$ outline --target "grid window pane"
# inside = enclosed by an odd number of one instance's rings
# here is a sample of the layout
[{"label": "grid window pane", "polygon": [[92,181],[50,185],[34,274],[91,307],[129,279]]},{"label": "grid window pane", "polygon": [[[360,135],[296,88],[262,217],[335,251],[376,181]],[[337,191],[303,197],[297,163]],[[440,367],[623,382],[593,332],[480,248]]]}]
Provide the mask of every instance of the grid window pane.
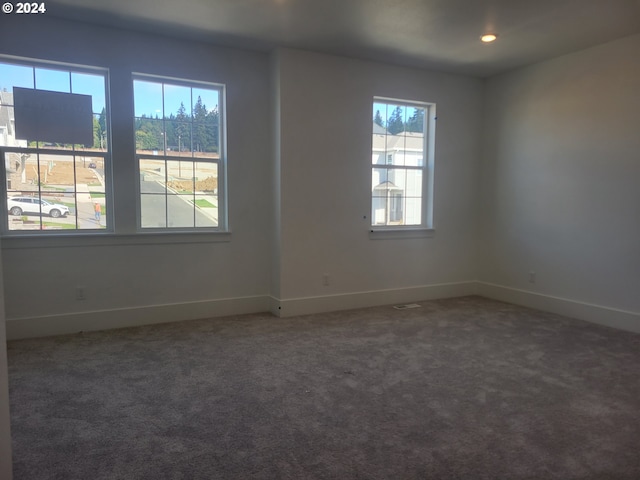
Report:
[{"label": "grid window pane", "polygon": [[425,137],[423,133],[416,133],[410,132],[405,135],[405,165],[410,166],[425,166]]},{"label": "grid window pane", "polygon": [[372,225],[422,225],[422,202],[424,175],[426,164],[426,126],[425,122],[427,107],[397,102],[387,102],[379,99],[373,101],[372,152]]},{"label": "grid window pane", "polygon": [[136,128],[136,149],[137,153],[160,155],[164,155],[166,145],[164,121],[160,120],[145,118],[139,118],[135,120]]},{"label": "grid window pane", "polygon": [[388,180],[388,169],[384,168],[374,168],[372,176],[372,188],[375,192],[376,189],[384,188]]},{"label": "grid window pane", "polygon": [[36,182],[38,167],[38,156],[34,153],[8,152],[6,158],[5,164],[7,180],[7,186],[9,194],[14,193],[26,194],[38,190],[37,180]]},{"label": "grid window pane", "polygon": [[139,118],[143,117],[148,118],[163,118],[163,112],[162,84],[148,81],[134,80],[133,84],[134,92],[134,106],[135,116]]},{"label": "grid window pane", "polygon": [[194,168],[195,188],[197,193],[204,194],[211,194],[218,195],[218,167],[217,163],[203,162],[194,162]]},{"label": "grid window pane", "polygon": [[219,130],[218,126],[210,122],[211,123],[193,123],[193,148],[194,156],[198,158],[219,158]]},{"label": "grid window pane", "polygon": [[402,192],[406,192],[406,169],[397,168],[387,169],[388,175],[388,188],[401,190]]},{"label": "grid window pane", "polygon": [[72,203],[65,201],[64,195],[35,192],[17,195],[9,194],[7,201],[7,207],[9,212],[8,225],[9,230],[51,230],[76,229],[75,215]]},{"label": "grid window pane", "polygon": [[218,227],[218,200],[216,195],[196,195],[193,201],[196,207],[196,214],[195,219],[196,223],[196,227]]},{"label": "grid window pane", "polygon": [[92,149],[96,149],[102,151],[102,152],[106,151],[107,147],[108,132],[107,128],[108,128],[106,120],[106,112],[103,108],[100,113],[94,115],[94,143]]},{"label": "grid window pane", "polygon": [[71,93],[88,95],[92,96],[92,108],[94,113],[99,114],[105,108],[106,104],[104,84],[104,78],[100,75],[75,72],[71,72]]},{"label": "grid window pane", "polygon": [[164,83],[164,118],[169,119],[175,118],[179,120],[185,120],[190,118],[192,114],[191,103],[191,88],[189,87],[173,85]]},{"label": "grid window pane", "polygon": [[[106,213],[107,199],[105,184],[107,172],[105,165],[109,149],[107,132],[106,75],[96,70],[44,66],[40,63],[17,65],[0,62],[0,74],[3,89],[0,93],[0,146],[6,147],[4,162],[8,208],[7,230],[32,230],[63,231],[85,229],[102,229],[107,228]],[[7,106],[13,103],[13,86],[92,96],[94,140],[88,145],[63,144],[52,141],[43,142],[38,139],[16,139],[14,130],[15,118],[14,108]]]},{"label": "grid window pane", "polygon": [[167,161],[167,185],[172,193],[181,194],[193,194],[195,189],[193,172],[194,164],[190,161]]},{"label": "grid window pane", "polygon": [[[219,161],[222,157],[221,115],[222,89],[214,86],[210,88],[200,85],[188,86],[187,82],[178,85],[170,82],[135,80],[134,91],[135,96],[144,96],[148,92],[160,93],[163,106],[163,120],[148,118],[136,118],[137,153],[141,156],[139,160],[142,228],[180,228],[219,227],[219,206],[220,198],[218,190]],[[147,195],[164,195],[164,222],[150,220],[161,214],[152,213],[154,202]],[[143,145],[142,141],[156,142],[158,150],[150,149],[151,144]],[[136,105],[144,105],[146,100],[135,98]],[[136,108],[136,114],[150,109]],[[153,133],[152,138],[148,138],[148,133]],[[157,162],[151,156],[158,156]],[[157,144],[160,139],[163,145]]]},{"label": "grid window pane", "polygon": [[[21,215],[20,209],[28,216],[36,215],[47,218],[41,219],[42,229],[55,230],[86,229],[106,229],[106,193],[103,181],[98,173],[98,165],[104,165],[104,158],[53,154],[52,153],[23,155],[12,152],[8,155],[7,170],[7,194],[11,212],[14,216]],[[22,208],[21,204],[35,203],[23,199],[13,201],[15,197],[38,198],[38,210]],[[9,229],[33,229],[33,227],[20,227],[16,221],[9,219]],[[96,203],[100,203],[100,215],[96,214]]]},{"label": "grid window pane", "polygon": [[410,197],[406,197],[404,207],[404,219],[405,225],[420,225],[422,222],[421,213],[422,215],[422,198]]},{"label": "grid window pane", "polygon": [[407,196],[416,197],[422,196],[422,184],[423,174],[422,170],[410,169],[406,169],[405,186],[405,191]]},{"label": "grid window pane", "polygon": [[141,193],[141,228],[163,228],[167,227],[166,195],[150,194]]},{"label": "grid window pane", "polygon": [[386,165],[387,163],[386,147],[387,135],[373,132],[375,133],[372,136],[372,165]]},{"label": "grid window pane", "polygon": [[76,229],[76,216],[75,203],[72,198],[67,197],[63,194],[47,193],[43,192],[41,196],[41,214],[42,228],[48,230],[63,230]]},{"label": "grid window pane", "polygon": [[71,93],[70,76],[70,72],[68,71],[57,70],[45,68],[35,68],[35,88],[41,90],[46,90],[67,93]]},{"label": "grid window pane", "polygon": [[168,154],[173,155],[192,157],[192,131],[192,125],[188,122],[173,120],[167,120],[165,125],[167,136],[167,142]]},{"label": "grid window pane", "polygon": [[12,92],[13,87],[30,88],[34,88],[34,83],[33,68],[28,66],[19,65],[4,63],[0,63],[0,92]]},{"label": "grid window pane", "polygon": [[194,104],[194,114],[197,109],[197,106],[200,102],[204,108],[208,112],[217,109],[220,103],[220,93],[218,90],[201,88],[192,88],[192,96]]},{"label": "grid window pane", "polygon": [[162,160],[141,159],[139,162],[140,182],[140,194],[166,194],[166,162]]},{"label": "grid window pane", "polygon": [[403,166],[405,165],[406,149],[406,139],[405,134],[401,133],[397,135],[387,135],[387,149],[386,153],[389,161],[387,163],[392,165]]},{"label": "grid window pane", "polygon": [[[13,94],[9,92],[0,91],[0,146],[11,147],[25,148],[30,145],[29,141],[16,138],[15,127],[15,108],[8,105],[13,102]],[[36,142],[31,142],[33,145]]]},{"label": "grid window pane", "polygon": [[65,191],[74,191],[76,182],[75,163],[73,155],[40,154],[39,157],[40,183],[43,190],[49,189]]},{"label": "grid window pane", "polygon": [[171,194],[167,196],[167,226],[171,228],[189,228],[195,226],[194,220],[195,208],[193,201],[193,195],[175,195]]}]

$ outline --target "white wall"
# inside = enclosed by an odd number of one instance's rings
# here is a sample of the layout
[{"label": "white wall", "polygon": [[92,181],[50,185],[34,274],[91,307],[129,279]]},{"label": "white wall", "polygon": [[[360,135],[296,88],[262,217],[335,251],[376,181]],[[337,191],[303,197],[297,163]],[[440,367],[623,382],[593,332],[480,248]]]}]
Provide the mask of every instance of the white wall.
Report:
[{"label": "white wall", "polygon": [[[382,302],[395,301],[395,297],[380,296],[382,291],[407,289],[416,301],[427,292],[423,287],[436,284],[462,284],[476,279],[476,226],[483,82],[478,79],[430,72],[289,49],[279,51],[280,132],[279,169],[281,192],[281,277],[280,291],[283,302],[299,299],[303,304],[310,296],[309,308],[290,309],[283,307],[284,314],[359,305],[343,301],[351,295],[357,296],[363,292],[376,292],[365,298],[365,303],[377,297]],[[370,239],[371,139],[372,101],[375,96],[437,103],[435,179],[434,236],[430,238]],[[324,273],[330,275],[330,286],[323,286]],[[310,306],[320,297],[325,297],[328,301]]]},{"label": "white wall", "polygon": [[[20,337],[261,310],[287,314],[470,293],[477,273],[475,256],[482,80],[286,49],[267,55],[90,26],[51,18],[42,23],[21,18],[0,32],[1,53],[35,58],[106,67],[110,69],[116,219],[118,232],[127,235],[97,240],[90,238],[63,241],[8,239],[3,244],[9,336]],[[233,232],[227,242],[211,236],[166,236],[141,239],[135,234],[135,183],[131,71],[223,83],[227,85],[230,226]],[[440,115],[436,130],[435,234],[430,238],[370,239],[370,215],[371,101],[377,96],[437,103]],[[86,287],[87,301],[75,301],[75,287]],[[283,301],[303,301],[280,312]],[[323,274],[330,275],[330,286],[323,286]],[[306,298],[320,299],[320,303],[304,303]]]},{"label": "white wall", "polygon": [[[489,79],[486,90],[485,151],[482,181],[483,189],[483,228],[481,280],[494,285],[536,294],[538,299],[553,297],[610,309],[600,311],[601,322],[633,329],[640,329],[640,134],[638,121],[640,109],[640,34]],[[615,313],[630,313],[622,323],[607,318]],[[529,271],[536,271],[536,284],[529,283]]]},{"label": "white wall", "polygon": [[[232,234],[221,243],[213,235],[152,236],[142,240],[139,236],[96,239],[79,238],[72,241],[29,241],[7,238],[3,243],[4,272],[6,280],[6,308],[9,336],[26,336],[56,333],[55,324],[65,324],[70,331],[132,324],[136,322],[166,320],[268,309],[270,282],[270,243],[273,213],[270,204],[272,173],[271,169],[270,88],[269,55],[91,26],[58,20],[51,17],[35,19],[17,16],[0,28],[0,53],[109,68],[112,94],[113,162],[117,233],[132,234],[135,230],[135,185],[132,92],[131,71],[227,84],[229,222]],[[87,301],[75,301],[75,286],[86,286]],[[105,313],[99,322],[88,313],[115,309],[110,320]],[[170,314],[165,315],[157,308],[144,308],[173,304]]]},{"label": "white wall", "polygon": [[[69,331],[269,309],[287,314],[470,293],[481,279],[481,293],[497,296],[496,288],[591,304],[637,315],[639,304],[639,138],[635,131],[639,80],[638,35],[502,75],[484,82],[477,79],[287,49],[269,55],[55,20],[14,17],[0,32],[0,53],[107,67],[111,74],[115,198],[119,236],[101,239],[81,238],[70,241],[5,239],[2,248],[6,281],[6,306],[9,336],[30,336]],[[233,234],[224,238],[202,235],[145,237],[135,236],[135,185],[131,71],[217,82],[227,84],[230,224]],[[435,235],[428,237],[374,239],[369,233],[370,211],[371,101],[376,96],[437,103],[434,221]],[[75,301],[75,286],[87,288],[87,301]],[[527,282],[531,270],[536,272],[536,284]],[[479,167],[482,147],[485,154],[482,175]],[[323,285],[323,274],[329,274],[330,286]]]},{"label": "white wall", "polygon": [[12,476],[12,465],[9,406],[8,379],[8,371],[6,345],[5,322],[4,304],[2,262],[0,257],[0,478],[4,480],[11,480]]}]

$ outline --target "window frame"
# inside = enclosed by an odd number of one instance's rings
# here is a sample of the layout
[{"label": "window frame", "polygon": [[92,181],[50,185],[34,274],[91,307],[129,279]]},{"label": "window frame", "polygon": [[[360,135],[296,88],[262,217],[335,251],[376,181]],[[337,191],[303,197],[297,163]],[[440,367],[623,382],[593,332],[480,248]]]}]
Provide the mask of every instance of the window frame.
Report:
[{"label": "window frame", "polygon": [[[204,88],[218,91],[219,98],[218,113],[219,144],[218,149],[219,158],[215,160],[206,158],[202,159],[167,154],[166,144],[163,155],[139,154],[134,143],[136,186],[136,232],[143,235],[154,234],[172,234],[189,233],[193,234],[206,233],[230,233],[228,219],[227,170],[227,138],[226,131],[227,127],[226,110],[226,85],[213,82],[208,82],[137,72],[132,72],[132,87],[136,80],[147,82],[160,83],[163,87],[163,113],[162,118],[163,130],[166,134],[164,104],[164,85],[192,88]],[[218,222],[217,226],[197,226],[187,227],[142,227],[142,210],[141,173],[140,160],[157,160],[186,162],[190,161],[195,164],[195,162],[217,164],[217,182]],[[134,141],[135,143],[135,123],[137,119],[135,108],[135,92],[132,93],[132,100],[134,131]],[[194,204],[194,217],[197,208]],[[189,121],[193,126],[193,118]],[[164,198],[169,198],[166,192]]]},{"label": "window frame", "polygon": [[[55,230],[55,229],[12,230],[9,225],[10,220],[7,208],[9,193],[6,166],[6,158],[9,153],[63,156],[73,157],[75,162],[77,157],[88,156],[83,154],[84,150],[78,149],[73,144],[71,150],[41,147],[39,142],[33,147],[5,146],[0,146],[0,161],[4,162],[0,167],[0,207],[3,212],[0,216],[0,235],[5,238],[20,237],[40,238],[45,237],[75,237],[113,234],[115,230],[115,222],[113,194],[112,155],[112,133],[110,99],[110,73],[108,68],[103,67],[62,62],[0,54],[0,63],[32,68],[33,72],[34,88],[37,84],[36,79],[37,69],[46,69],[64,71],[69,75],[70,91],[73,87],[73,74],[83,74],[101,76],[104,80],[104,105],[106,130],[104,151],[90,151],[91,156],[101,158],[103,163],[104,189],[106,211],[104,228],[78,228],[78,220],[76,216],[76,228]],[[38,189],[38,199],[43,200],[42,190]],[[74,194],[78,194],[77,183],[74,183]],[[41,213],[41,227],[44,220]],[[76,174],[74,165],[74,178]],[[92,117],[96,115],[94,110]]]},{"label": "window frame", "polygon": [[[376,110],[375,104],[383,104],[394,107],[422,108],[424,112],[423,131],[423,162],[422,166],[395,165],[387,160],[390,155],[386,148],[383,154],[384,162],[380,164],[373,163],[373,130],[370,142],[369,181],[370,189],[369,200],[370,218],[369,227],[372,238],[400,238],[408,232],[412,236],[430,236],[434,231],[433,215],[434,191],[435,141],[436,104],[432,102],[399,99],[390,97],[374,96],[371,104],[372,108],[370,118],[375,120]],[[422,172],[420,223],[407,225],[399,224],[375,224],[373,207],[375,188],[373,184],[374,169],[390,170],[392,169],[417,170]]]}]

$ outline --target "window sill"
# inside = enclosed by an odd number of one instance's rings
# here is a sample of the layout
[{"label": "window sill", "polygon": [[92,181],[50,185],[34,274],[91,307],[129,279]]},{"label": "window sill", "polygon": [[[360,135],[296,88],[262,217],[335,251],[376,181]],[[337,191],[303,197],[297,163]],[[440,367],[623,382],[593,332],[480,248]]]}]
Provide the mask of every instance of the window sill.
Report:
[{"label": "window sill", "polygon": [[106,232],[102,233],[83,233],[47,235],[16,235],[4,236],[1,241],[2,249],[53,248],[100,246],[149,245],[174,244],[185,244],[231,242],[231,231],[217,232],[210,231],[196,232],[175,232],[144,232],[132,234],[118,234]]},{"label": "window sill", "polygon": [[370,227],[369,238],[373,240],[397,239],[430,238],[435,235],[435,228],[417,227]]}]

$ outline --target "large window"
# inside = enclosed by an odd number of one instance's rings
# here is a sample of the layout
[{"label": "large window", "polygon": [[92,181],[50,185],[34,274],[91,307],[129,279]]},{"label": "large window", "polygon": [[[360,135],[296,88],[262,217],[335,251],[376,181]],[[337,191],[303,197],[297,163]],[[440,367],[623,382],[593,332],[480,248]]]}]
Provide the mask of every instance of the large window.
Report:
[{"label": "large window", "polygon": [[[54,231],[103,230],[111,228],[111,215],[107,215],[109,174],[109,156],[107,70],[17,60],[0,57],[0,157],[2,161],[1,174],[4,181],[3,198],[0,202],[4,210],[2,232],[27,234],[31,231]],[[40,138],[23,138],[16,131],[15,90],[25,89],[48,96],[50,91],[66,94],[79,94],[90,97],[92,114],[87,116],[88,143],[82,145],[57,142],[52,138],[45,142]],[[61,114],[52,121],[63,124],[68,118]],[[62,96],[64,101],[74,95]],[[93,128],[93,139],[90,134]]]},{"label": "large window", "polygon": [[435,106],[431,104],[406,102],[377,98],[373,101],[372,158],[372,226],[386,228],[405,227],[431,227],[431,190],[433,163],[433,119]]},{"label": "large window", "polygon": [[224,180],[225,161],[224,144],[224,86],[136,75],[134,79],[135,128],[136,149],[139,178],[139,228],[144,229],[222,229],[226,226]]}]

